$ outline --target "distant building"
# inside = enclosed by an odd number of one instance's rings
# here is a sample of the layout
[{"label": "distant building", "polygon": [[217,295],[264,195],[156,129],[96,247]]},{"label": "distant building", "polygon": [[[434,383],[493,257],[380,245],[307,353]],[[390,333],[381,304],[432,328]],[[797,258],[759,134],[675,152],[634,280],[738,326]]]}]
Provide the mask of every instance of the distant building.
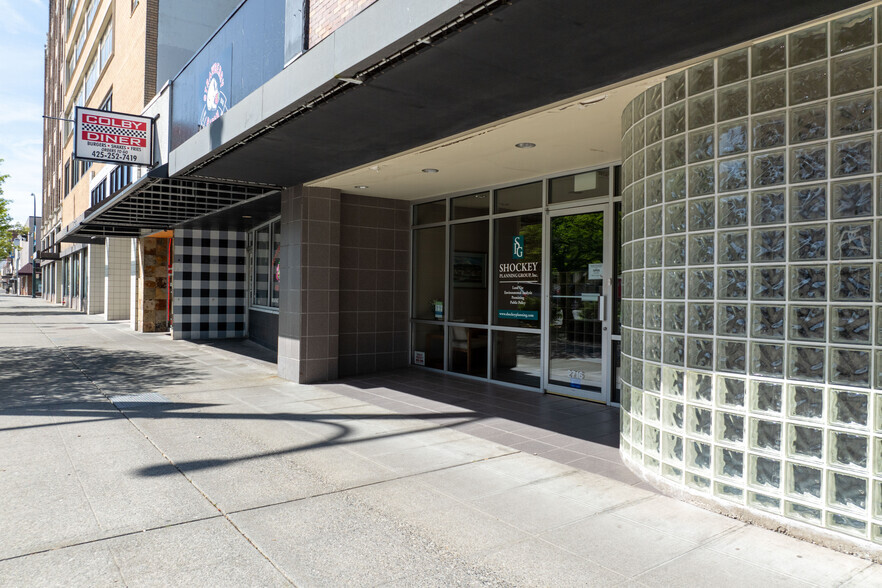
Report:
[{"label": "distant building", "polygon": [[13,254],[15,271],[16,292],[23,295],[41,294],[40,262],[36,255],[41,238],[41,217],[28,216],[26,227],[30,228],[28,234],[17,236],[17,247]]}]

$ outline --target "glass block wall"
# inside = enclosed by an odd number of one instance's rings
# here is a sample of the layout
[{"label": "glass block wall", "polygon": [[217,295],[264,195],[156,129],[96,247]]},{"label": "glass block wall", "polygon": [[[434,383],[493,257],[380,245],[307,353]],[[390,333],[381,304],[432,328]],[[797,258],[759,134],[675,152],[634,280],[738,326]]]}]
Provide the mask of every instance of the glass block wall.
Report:
[{"label": "glass block wall", "polygon": [[631,466],[701,495],[882,544],[882,201],[882,133],[880,73],[882,21],[874,8],[730,52],[673,75],[633,100],[623,113],[624,245],[621,452]]}]

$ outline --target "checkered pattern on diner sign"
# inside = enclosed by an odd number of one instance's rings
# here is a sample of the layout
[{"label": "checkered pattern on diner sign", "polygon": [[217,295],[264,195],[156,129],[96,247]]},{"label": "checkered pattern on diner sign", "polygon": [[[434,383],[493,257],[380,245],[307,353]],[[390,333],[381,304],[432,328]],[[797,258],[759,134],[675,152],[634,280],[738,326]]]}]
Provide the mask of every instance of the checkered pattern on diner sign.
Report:
[{"label": "checkered pattern on diner sign", "polygon": [[130,129],[113,126],[90,124],[83,124],[82,127],[84,131],[133,137],[143,138],[147,138],[147,130],[142,130]]},{"label": "checkered pattern on diner sign", "polygon": [[217,339],[245,337],[247,287],[246,262],[246,233],[233,231],[199,230],[176,230],[174,237],[173,272],[174,293],[173,300],[174,323],[173,330],[175,339]]}]

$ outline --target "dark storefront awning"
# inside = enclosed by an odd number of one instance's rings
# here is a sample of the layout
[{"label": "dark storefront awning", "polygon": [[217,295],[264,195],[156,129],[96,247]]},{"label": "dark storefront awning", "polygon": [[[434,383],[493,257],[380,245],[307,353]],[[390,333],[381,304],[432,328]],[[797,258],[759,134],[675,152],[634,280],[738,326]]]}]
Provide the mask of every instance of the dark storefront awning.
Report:
[{"label": "dark storefront awning", "polygon": [[32,275],[33,273],[33,263],[29,263],[19,268],[18,272],[18,275]]},{"label": "dark storefront awning", "polygon": [[209,181],[187,178],[168,178],[166,165],[156,168],[126,188],[95,206],[89,209],[60,235],[56,242],[74,242],[87,243],[96,238],[113,237],[137,237],[163,230],[171,229],[186,222],[277,192],[278,187],[245,183]]},{"label": "dark storefront awning", "polygon": [[[194,177],[264,182],[289,186],[313,181],[538,108],[667,67],[859,4],[856,0],[821,0],[753,2],[732,2],[728,0],[612,3],[563,0],[517,0],[485,3],[487,10],[475,10],[475,17],[444,26],[423,37],[410,39],[411,47],[346,75],[357,79],[359,84],[333,88],[322,98],[279,119],[266,121],[264,128],[240,129],[251,134],[244,139],[229,129],[240,121],[252,122],[257,112],[240,112],[235,109],[257,108],[256,103],[234,105],[226,130],[232,138],[226,145],[201,138],[191,144],[212,147],[212,151],[189,163],[178,162],[179,172]],[[296,61],[279,76],[294,77],[299,65]],[[357,16],[343,28],[361,24]],[[199,132],[210,136],[212,127]],[[364,12],[379,9],[379,2]]]}]

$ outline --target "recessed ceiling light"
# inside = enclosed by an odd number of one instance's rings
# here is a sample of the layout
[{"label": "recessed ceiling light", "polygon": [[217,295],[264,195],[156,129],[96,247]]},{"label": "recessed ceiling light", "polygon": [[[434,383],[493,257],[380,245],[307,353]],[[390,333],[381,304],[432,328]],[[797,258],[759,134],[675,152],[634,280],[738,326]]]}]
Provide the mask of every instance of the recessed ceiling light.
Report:
[{"label": "recessed ceiling light", "polygon": [[244,219],[249,219],[253,217],[250,215],[242,215],[243,220]]},{"label": "recessed ceiling light", "polygon": [[366,185],[355,185],[354,188],[357,189],[362,190],[367,189],[370,187]]},{"label": "recessed ceiling light", "polygon": [[536,147],[536,144],[531,142],[521,142],[514,145],[518,148],[523,149],[527,149]]},{"label": "recessed ceiling light", "polygon": [[424,173],[432,174],[440,172],[439,171],[439,170],[435,168],[425,168],[421,170]]}]

